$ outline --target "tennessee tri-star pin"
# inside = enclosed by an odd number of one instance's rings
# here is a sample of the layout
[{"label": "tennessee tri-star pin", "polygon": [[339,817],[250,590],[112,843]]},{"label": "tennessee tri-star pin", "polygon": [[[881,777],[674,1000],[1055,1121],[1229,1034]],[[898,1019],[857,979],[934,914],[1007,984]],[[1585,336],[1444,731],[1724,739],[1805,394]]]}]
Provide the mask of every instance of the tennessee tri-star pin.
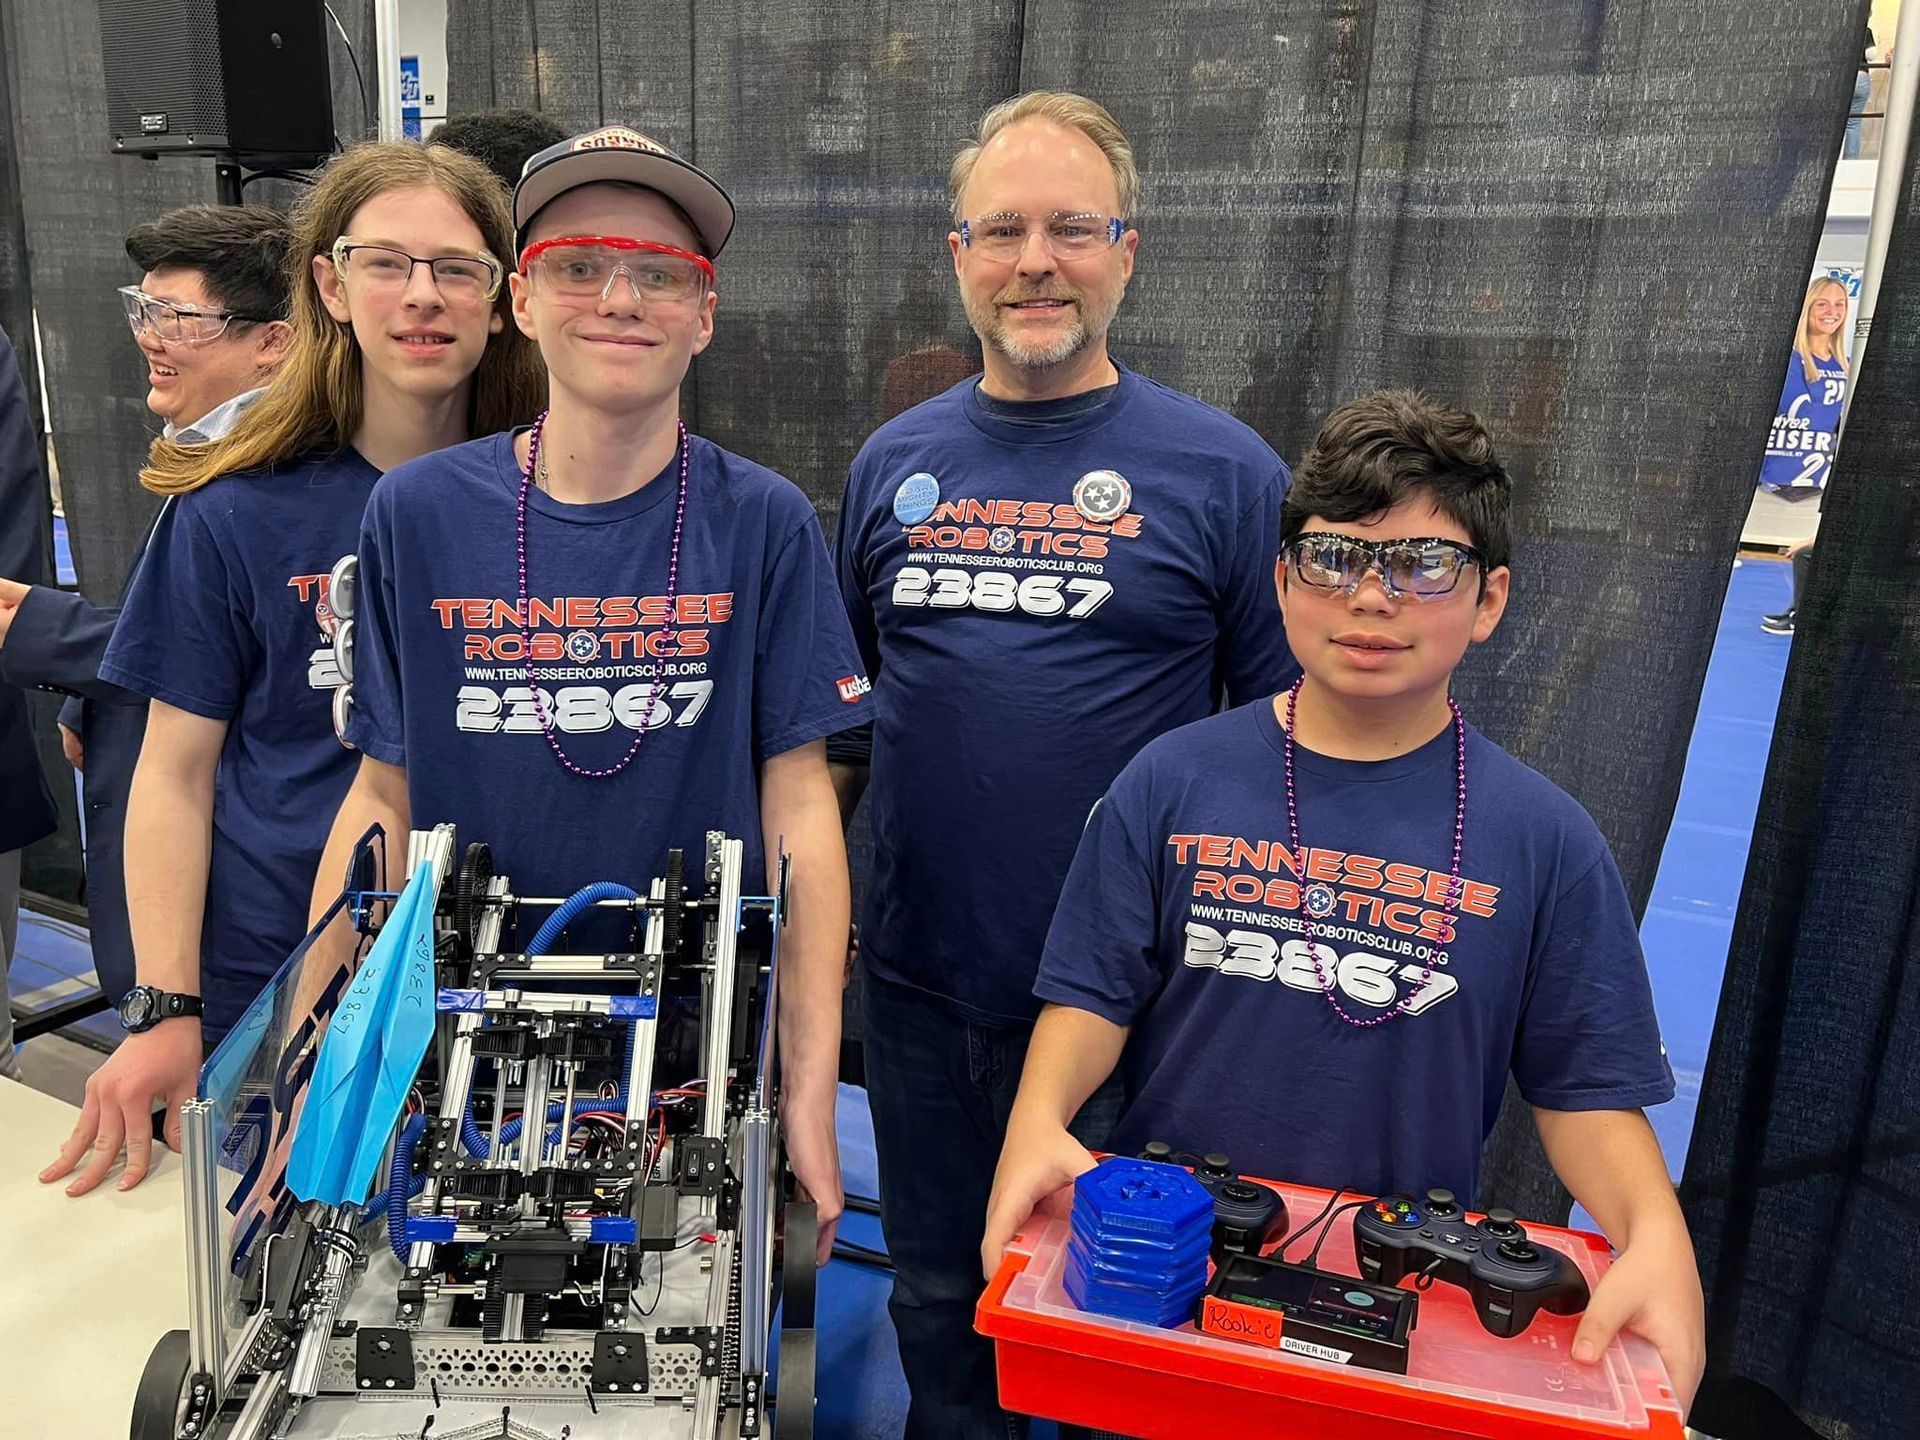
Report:
[{"label": "tennessee tri-star pin", "polygon": [[1103,469],[1089,472],[1076,481],[1073,491],[1073,502],[1077,511],[1088,521],[1104,524],[1110,523],[1126,513],[1131,504],[1131,488],[1125,478],[1116,471]]}]

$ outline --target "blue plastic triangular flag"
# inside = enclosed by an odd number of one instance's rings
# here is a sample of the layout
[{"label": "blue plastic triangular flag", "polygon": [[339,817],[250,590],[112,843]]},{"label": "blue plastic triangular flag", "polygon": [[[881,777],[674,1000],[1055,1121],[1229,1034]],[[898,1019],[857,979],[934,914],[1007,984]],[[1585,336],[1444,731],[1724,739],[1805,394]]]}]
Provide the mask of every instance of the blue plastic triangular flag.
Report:
[{"label": "blue plastic triangular flag", "polygon": [[415,870],[337,1009],[320,1047],[286,1170],[288,1187],[297,1198],[336,1205],[362,1205],[434,1033],[435,997],[433,917],[437,899],[434,864],[424,861]]}]

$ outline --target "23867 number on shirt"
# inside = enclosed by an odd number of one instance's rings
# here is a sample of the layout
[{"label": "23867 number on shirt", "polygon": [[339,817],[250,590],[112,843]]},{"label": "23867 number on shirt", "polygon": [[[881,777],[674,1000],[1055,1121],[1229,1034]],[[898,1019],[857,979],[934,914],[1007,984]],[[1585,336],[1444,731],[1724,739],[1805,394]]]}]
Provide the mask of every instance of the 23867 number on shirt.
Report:
[{"label": "23867 number on shirt", "polygon": [[[557,731],[573,734],[602,733],[618,724],[632,730],[692,726],[710,702],[715,682],[711,680],[682,681],[662,688],[649,711],[647,701],[654,688],[651,682],[631,683],[613,692],[598,686],[569,686],[550,691],[543,687],[539,695]],[[542,726],[533,690],[523,686],[497,691],[485,686],[462,686],[457,697],[457,729],[478,733],[540,734]]]},{"label": "23867 number on shirt", "polygon": [[1073,578],[1044,573],[1021,576],[1011,571],[944,568],[930,570],[920,566],[903,566],[896,576],[891,598],[894,606],[945,609],[971,609],[988,613],[1010,613],[1016,611],[1039,617],[1086,618],[1113,595],[1113,583],[1101,579]]}]

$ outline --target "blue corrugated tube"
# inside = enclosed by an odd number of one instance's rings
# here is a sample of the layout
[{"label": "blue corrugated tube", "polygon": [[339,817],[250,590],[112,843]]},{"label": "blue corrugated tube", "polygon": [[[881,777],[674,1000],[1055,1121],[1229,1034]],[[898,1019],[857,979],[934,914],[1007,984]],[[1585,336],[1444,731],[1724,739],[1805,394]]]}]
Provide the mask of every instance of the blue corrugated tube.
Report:
[{"label": "blue corrugated tube", "polygon": [[407,1258],[405,1235],[408,1201],[424,1184],[424,1180],[416,1180],[412,1172],[414,1152],[427,1127],[427,1117],[423,1114],[415,1114],[406,1121],[394,1151],[389,1173],[389,1185],[386,1198],[389,1240],[396,1255],[404,1265]]},{"label": "blue corrugated tube", "polygon": [[[616,882],[601,881],[580,888],[559,905],[537,931],[526,950],[530,954],[544,953],[558,939],[566,926],[603,899],[638,900],[637,892]],[[620,1092],[616,1100],[595,1099],[575,1101],[574,1116],[596,1110],[626,1112],[627,1076],[631,1070],[634,1031],[630,1024],[626,1028],[625,1057],[619,1077]],[[461,1140],[470,1155],[483,1159],[490,1154],[490,1142],[473,1120],[471,1099],[461,1121]],[[501,1144],[512,1143],[522,1132],[524,1117],[517,1117],[500,1128]],[[563,1101],[549,1103],[546,1122],[553,1125],[560,1121]],[[547,1136],[548,1148],[558,1143],[558,1132]]]},{"label": "blue corrugated tube", "polygon": [[637,892],[616,882],[601,881],[582,887],[556,908],[536,933],[527,950],[529,954],[545,953],[559,938],[565,927],[600,901],[609,899],[638,900]]},{"label": "blue corrugated tube", "polygon": [[[412,1156],[426,1123],[423,1115],[409,1121],[396,1147],[388,1195],[389,1237],[397,1256],[406,1260],[404,1237],[407,1198],[419,1188],[412,1181]],[[637,892],[616,882],[601,881],[582,887],[557,907],[537,931],[526,951],[530,954],[544,953],[559,938],[565,927],[603,899],[638,900]],[[614,1099],[594,1097],[575,1100],[570,1119],[595,1111],[625,1112],[635,1036],[631,1023],[626,1028],[624,1059],[619,1078],[620,1092]],[[460,1139],[470,1155],[481,1159],[490,1155],[491,1143],[474,1120],[471,1097],[461,1117]],[[524,1115],[508,1121],[498,1131],[503,1146],[516,1140],[524,1127]],[[546,1124],[559,1124],[565,1102],[555,1100],[547,1106]],[[546,1149],[557,1146],[561,1132],[557,1129],[546,1136]]]}]

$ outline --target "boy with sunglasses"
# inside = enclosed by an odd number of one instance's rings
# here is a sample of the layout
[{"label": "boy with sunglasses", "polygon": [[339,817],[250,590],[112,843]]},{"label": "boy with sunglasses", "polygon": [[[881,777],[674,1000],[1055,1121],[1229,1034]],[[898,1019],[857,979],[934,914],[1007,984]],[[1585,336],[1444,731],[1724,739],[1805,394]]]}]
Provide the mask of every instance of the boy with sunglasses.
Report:
[{"label": "boy with sunglasses", "polygon": [[1110,1148],[1129,1154],[1156,1137],[1190,1152],[1225,1151],[1242,1172],[1368,1195],[1442,1187],[1470,1197],[1509,1072],[1530,1104],[1554,1169],[1620,1249],[1576,1335],[1575,1360],[1593,1361],[1623,1325],[1653,1342],[1687,1404],[1702,1372],[1704,1308],[1690,1244],[1659,1147],[1640,1108],[1673,1096],[1632,911],[1606,842],[1578,803],[1466,724],[1448,689],[1466,648],[1490,638],[1507,603],[1510,483],[1478,418],[1405,392],[1380,392],[1344,406],[1326,421],[1283,506],[1278,582],[1287,640],[1305,673],[1289,691],[1174,731],[1144,747],[1094,809],[1059,901],[1034,991],[1047,1006],[1037,1024],[993,1189],[982,1259],[989,1271],[1037,1201],[1094,1163],[1065,1127],[1082,1101],[1119,1065],[1129,1097]]},{"label": "boy with sunglasses", "polygon": [[[510,278],[515,323],[538,344],[549,374],[549,408],[530,426],[441,451],[391,471],[373,491],[361,536],[346,738],[364,756],[319,868],[315,909],[330,901],[356,841],[375,820],[392,836],[450,821],[464,841],[485,841],[521,893],[557,895],[601,879],[643,888],[681,848],[695,886],[710,829],[747,841],[747,873],[772,879],[781,845],[793,858],[780,985],[784,1136],[795,1175],[820,1208],[820,1255],[828,1254],[842,1196],[833,1121],[850,882],[823,738],[866,719],[867,687],[813,507],[790,481],[689,433],[680,418],[681,383],[714,334],[716,257],[733,227],[733,204],[714,180],[647,137],[615,125],[552,146],[529,159],[513,199],[519,267]],[[331,937],[310,974],[328,974],[343,937]],[[574,927],[576,948],[601,948],[590,924]]]}]

